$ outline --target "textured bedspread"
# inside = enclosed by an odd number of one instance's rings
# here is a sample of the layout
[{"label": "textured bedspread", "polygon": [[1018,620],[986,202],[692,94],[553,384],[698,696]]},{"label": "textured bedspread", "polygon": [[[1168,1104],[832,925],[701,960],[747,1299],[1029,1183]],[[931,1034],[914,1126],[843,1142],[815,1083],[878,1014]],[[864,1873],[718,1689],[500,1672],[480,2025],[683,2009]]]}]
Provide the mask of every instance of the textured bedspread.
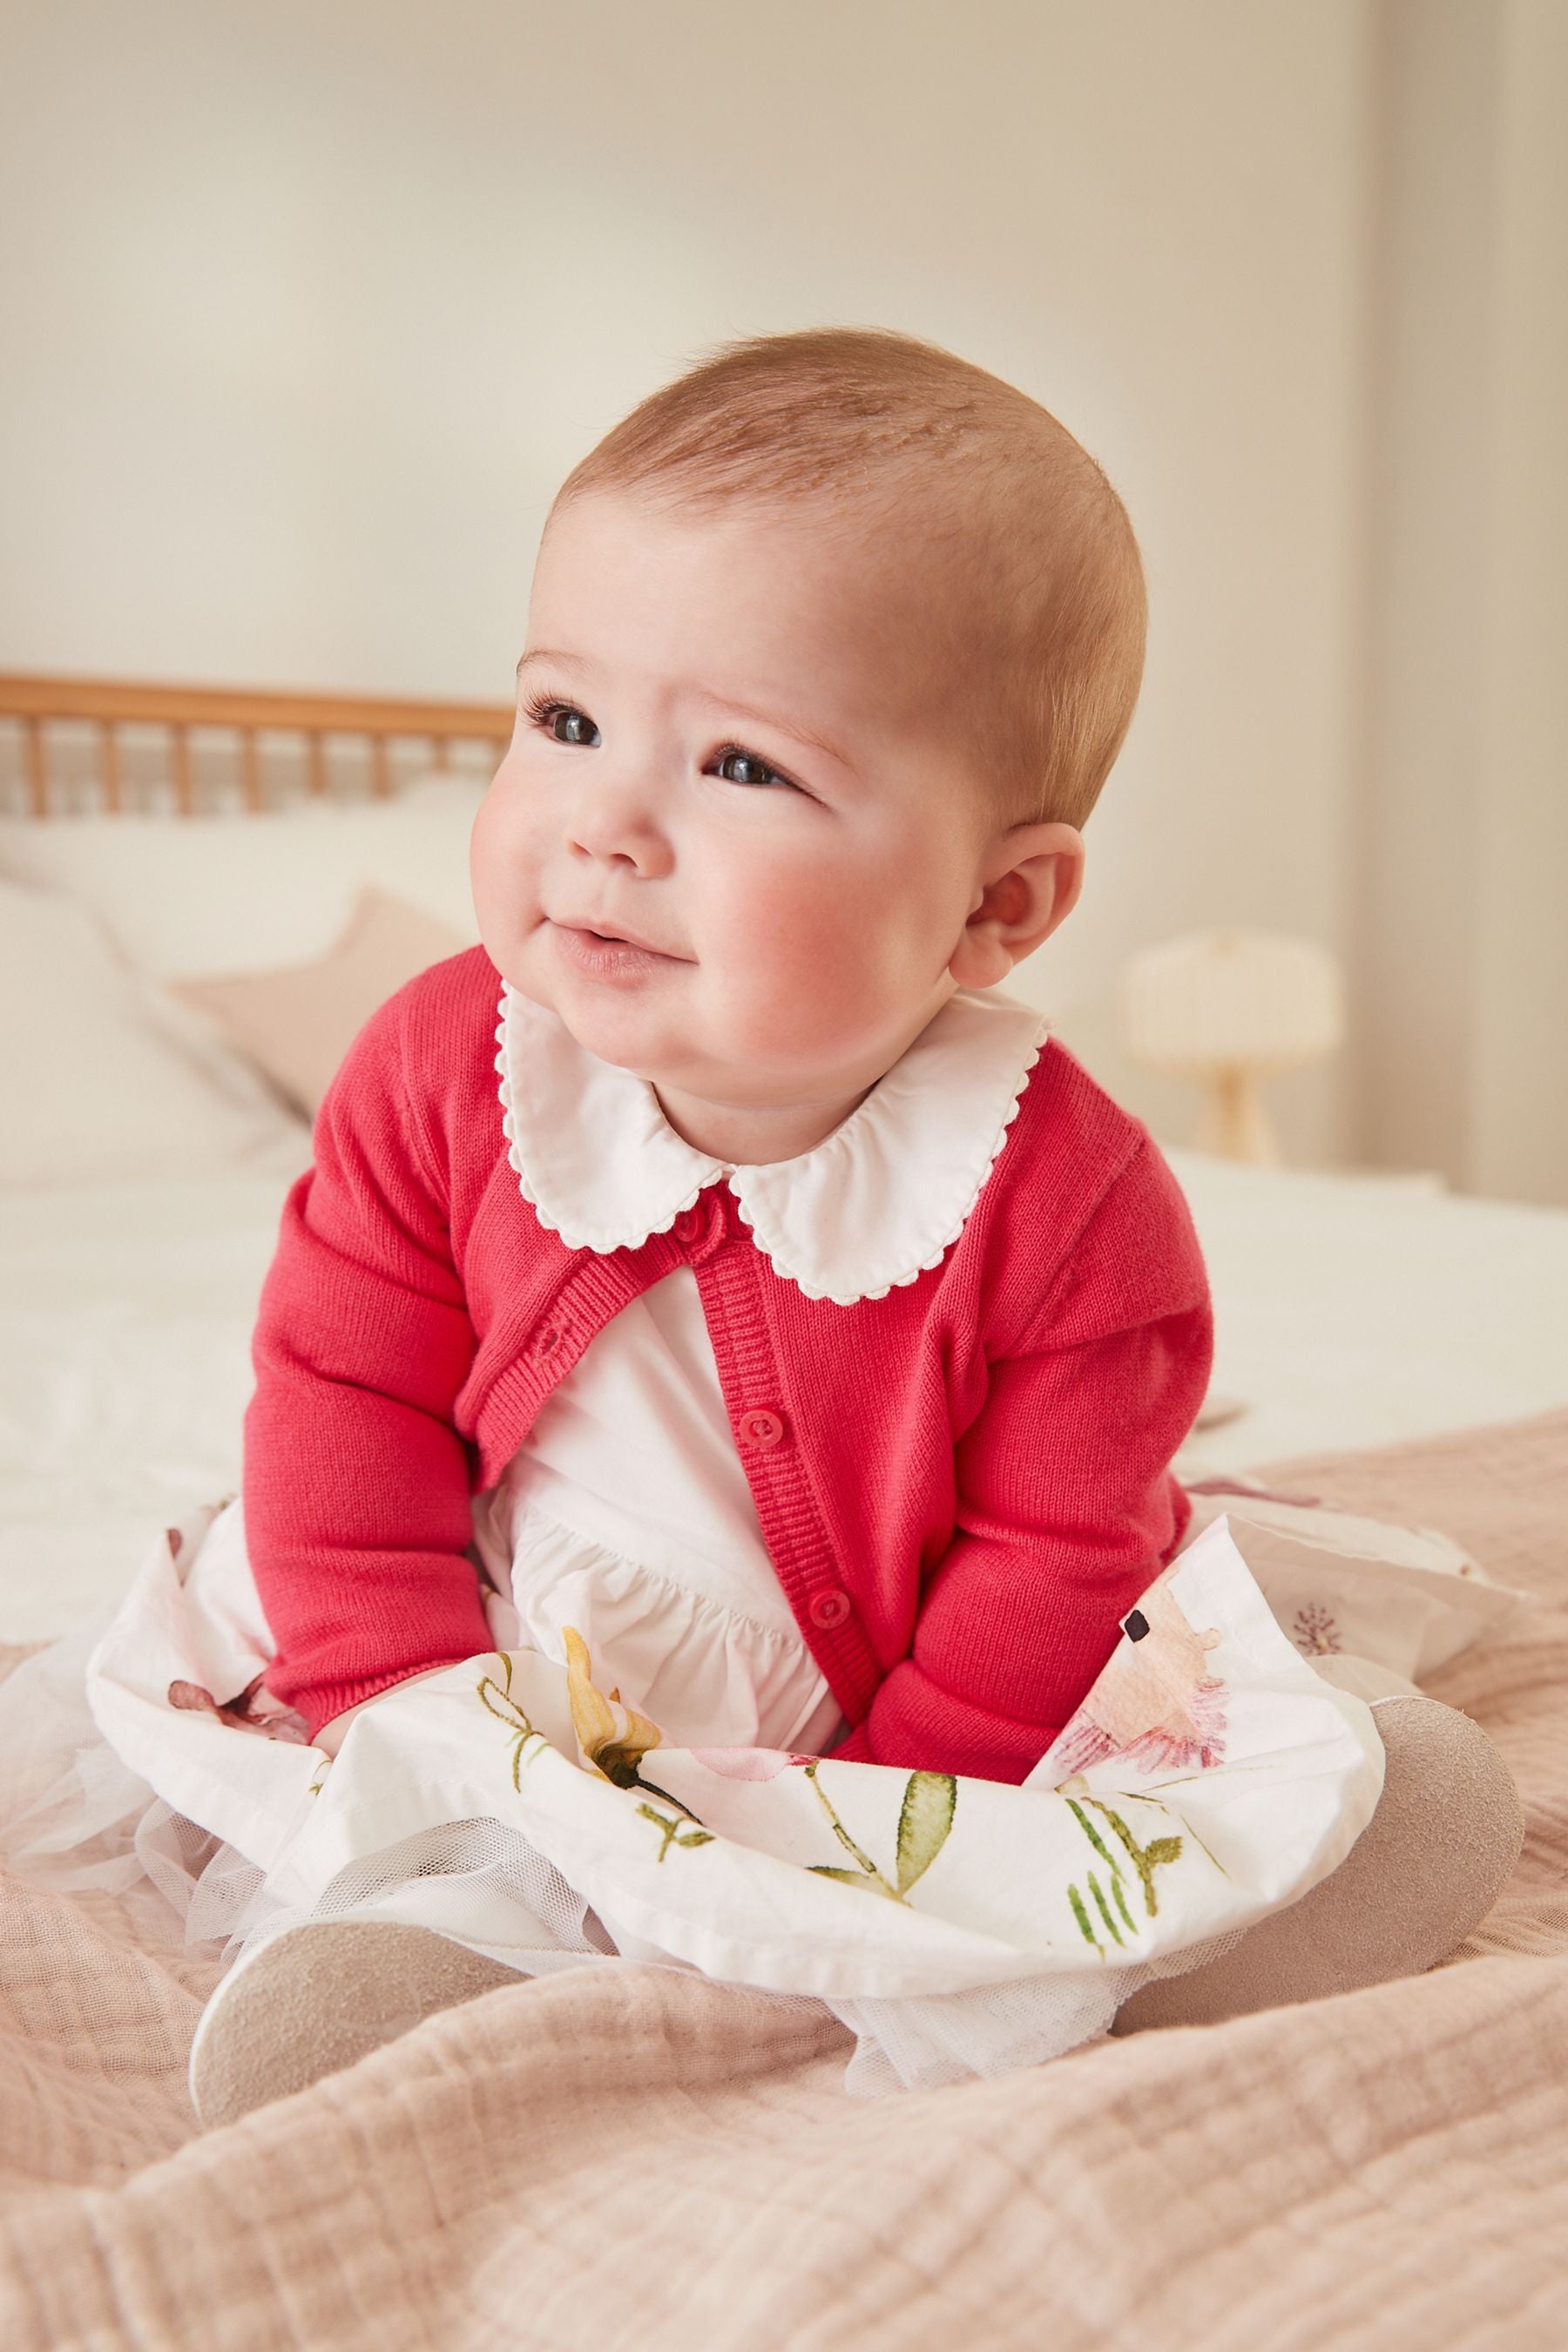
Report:
[{"label": "textured bedspread", "polygon": [[1353,1507],[1444,1528],[1540,1603],[1507,1642],[1467,1654],[1433,1687],[1484,1723],[1515,1770],[1530,1825],[1522,1863],[1498,1911],[1455,1961],[1424,1978],[1220,2027],[1109,2041],[1015,2079],[867,2103],[845,2099],[840,2029],[669,1971],[628,1968],[510,1986],[426,2024],[349,2073],[203,2138],[184,2100],[184,2054],[211,1970],[136,1945],[112,1903],[90,1909],[0,1881],[0,2340],[9,2352],[48,2347],[1046,2347],[1153,2345],[1240,2352],[1560,2347],[1568,2343],[1568,1412],[1464,1436],[1289,1465],[1289,1481]]}]

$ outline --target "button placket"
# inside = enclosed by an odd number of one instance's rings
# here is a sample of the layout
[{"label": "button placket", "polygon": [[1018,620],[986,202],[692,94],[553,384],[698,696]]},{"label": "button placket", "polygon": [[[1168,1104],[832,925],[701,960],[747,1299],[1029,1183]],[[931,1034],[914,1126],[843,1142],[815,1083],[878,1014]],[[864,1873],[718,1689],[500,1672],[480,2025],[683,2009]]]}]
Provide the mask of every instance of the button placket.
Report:
[{"label": "button placket", "polygon": [[699,1273],[737,1447],[744,1463],[766,1545],[797,1622],[816,1653],[846,1714],[855,1720],[864,1712],[880,1676],[875,1654],[847,1589],[802,1461],[803,1435],[795,1417],[769,1391],[784,1370],[769,1336],[763,1264],[729,1198],[720,1192],[713,1202],[716,1230],[699,1259]]}]

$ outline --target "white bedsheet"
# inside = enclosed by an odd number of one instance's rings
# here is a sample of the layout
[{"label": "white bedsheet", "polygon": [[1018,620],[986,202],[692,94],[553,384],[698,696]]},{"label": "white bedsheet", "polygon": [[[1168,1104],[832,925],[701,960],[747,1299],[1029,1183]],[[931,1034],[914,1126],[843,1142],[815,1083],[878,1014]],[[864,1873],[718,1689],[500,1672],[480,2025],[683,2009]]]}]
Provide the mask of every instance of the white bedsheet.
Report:
[{"label": "white bedsheet", "polygon": [[[304,1135],[271,1173],[8,1194],[0,1204],[0,1639],[51,1636],[114,1600],[143,1556],[152,1532],[238,1486],[241,1418],[251,1386],[247,1337],[287,1181],[308,1156]],[[1209,1258],[1220,1331],[1215,1390],[1247,1404],[1240,1418],[1195,1438],[1181,1460],[1186,1475],[1252,1466],[1289,1453],[1369,1444],[1532,1412],[1568,1402],[1568,1213],[1447,1196],[1434,1180],[1266,1175],[1173,1152]]]},{"label": "white bedsheet", "polygon": [[0,1202],[0,1639],[53,1636],[114,1599],[130,1580],[151,1534],[200,1501],[236,1491],[239,1474],[241,1418],[250,1392],[249,1331],[289,1179],[310,1160],[303,1129],[297,1148],[269,1172],[8,1194]]},{"label": "white bedsheet", "polygon": [[1290,1454],[1377,1445],[1523,1416],[1568,1403],[1568,1211],[1449,1194],[1436,1177],[1254,1171],[1182,1150],[1166,1152],[1188,1195],[1209,1267],[1216,1314],[1216,1356],[1211,1394],[1244,1401],[1247,1411],[1228,1425],[1196,1433],[1178,1465],[1191,1477],[1216,1468],[1247,1469]]}]

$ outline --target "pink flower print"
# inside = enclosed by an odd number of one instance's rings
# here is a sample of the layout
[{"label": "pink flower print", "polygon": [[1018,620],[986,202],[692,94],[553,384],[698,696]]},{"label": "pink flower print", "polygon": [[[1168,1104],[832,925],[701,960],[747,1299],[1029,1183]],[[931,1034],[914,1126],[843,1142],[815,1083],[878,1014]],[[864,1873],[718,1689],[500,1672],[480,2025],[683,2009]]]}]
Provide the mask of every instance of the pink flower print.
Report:
[{"label": "pink flower print", "polygon": [[816,1759],[805,1755],[751,1748],[691,1749],[694,1759],[722,1777],[738,1780],[758,1782],[772,1780],[791,1767],[805,1766]]},{"label": "pink flower print", "polygon": [[1152,1769],[1210,1769],[1224,1759],[1226,1685],[1206,1673],[1206,1654],[1223,1638],[1215,1629],[1193,1629],[1166,1581],[1152,1586],[1122,1622],[1128,1642],[1115,1652],[1090,1693],[1062,1732],[1058,1760],[1065,1780],[1108,1758],[1120,1755]]},{"label": "pink flower print", "polygon": [[1318,1602],[1310,1602],[1299,1611],[1295,1618],[1293,1636],[1296,1647],[1305,1655],[1339,1654],[1342,1648],[1337,1623],[1329,1612]]},{"label": "pink flower print", "polygon": [[228,1496],[211,1505],[203,1507],[204,1524],[196,1528],[194,1541],[178,1526],[166,1526],[163,1533],[171,1562],[183,1584],[198,1551],[207,1528],[237,1497]]}]

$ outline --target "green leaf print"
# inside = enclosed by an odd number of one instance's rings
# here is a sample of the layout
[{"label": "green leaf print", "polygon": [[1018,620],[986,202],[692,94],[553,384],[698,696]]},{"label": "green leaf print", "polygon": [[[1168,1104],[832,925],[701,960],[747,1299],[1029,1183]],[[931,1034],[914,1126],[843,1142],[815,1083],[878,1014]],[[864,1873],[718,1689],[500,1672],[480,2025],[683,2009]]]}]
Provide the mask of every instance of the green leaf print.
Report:
[{"label": "green leaf print", "polygon": [[1089,1887],[1104,1925],[1116,1944],[1121,1946],[1123,1939],[1111,1913],[1095,1874],[1091,1871],[1086,1874]]},{"label": "green leaf print", "polygon": [[816,1776],[820,1759],[813,1759],[804,1770],[840,1845],[852,1856],[858,1868],[853,1872],[841,1866],[806,1865],[814,1872],[903,1904],[908,1890],[929,1867],[951,1830],[956,1801],[956,1780],[951,1776],[916,1770],[907,1780],[896,1838],[896,1885],[891,1884],[849,1833]]},{"label": "green leaf print", "polygon": [[1077,1886],[1069,1884],[1068,1890],[1068,1899],[1079,1929],[1085,1940],[1098,1950],[1101,1948],[1094,1933]]},{"label": "green leaf print", "polygon": [[[1139,1878],[1148,1916],[1157,1916],[1158,1903],[1154,1874],[1157,1867],[1175,1863],[1184,1852],[1182,1837],[1164,1835],[1142,1846],[1123,1816],[1110,1806],[1085,1792],[1085,1803],[1094,1808],[1110,1827]],[[1068,1796],[1068,1808],[1091,1846],[1110,1870],[1111,1896],[1127,1927],[1137,1933],[1127,1906],[1121,1884],[1122,1865],[1090,1821],[1083,1805]],[[1117,1944],[1123,1942],[1092,1871],[1087,1877],[1098,1907]],[[1068,1889],[1076,1916],[1082,1910],[1076,1890]],[[1089,1939],[1099,1944],[1091,1929]]]},{"label": "green leaf print", "polygon": [[548,1743],[544,1736],[536,1729],[511,1695],[512,1660],[510,1654],[499,1653],[502,1668],[502,1681],[499,1685],[488,1675],[481,1676],[477,1685],[477,1696],[489,1712],[506,1726],[511,1734],[511,1781],[514,1790],[521,1794],[521,1770],[529,1744],[533,1742],[535,1758]]},{"label": "green leaf print", "polygon": [[898,1826],[896,1852],[896,1880],[899,1895],[904,1895],[928,1869],[947,1839],[952,1824],[956,1801],[956,1780],[951,1775],[916,1769],[908,1780]]},{"label": "green leaf print", "polygon": [[1067,1801],[1070,1811],[1092,1845],[1107,1865],[1114,1881],[1120,1874],[1118,1863],[1096,1831],[1079,1804],[1069,1797]]},{"label": "green leaf print", "polygon": [[657,1860],[663,1863],[672,1844],[689,1850],[715,1841],[712,1833],[698,1826],[690,1826],[690,1819],[663,1814],[655,1807],[644,1802],[637,1807],[637,1815],[656,1824],[661,1832],[661,1842]]},{"label": "green leaf print", "polygon": [[814,1864],[806,1866],[810,1873],[860,1888],[896,1902],[903,1898],[878,1874],[868,1875],[859,1870],[825,1864]]},{"label": "green leaf print", "polygon": [[1099,1799],[1087,1799],[1110,1825],[1125,1849],[1141,1881],[1147,1915],[1152,1917],[1158,1914],[1158,1900],[1154,1874],[1156,1866],[1175,1862],[1184,1851],[1181,1837],[1164,1836],[1142,1847],[1122,1815]]}]

